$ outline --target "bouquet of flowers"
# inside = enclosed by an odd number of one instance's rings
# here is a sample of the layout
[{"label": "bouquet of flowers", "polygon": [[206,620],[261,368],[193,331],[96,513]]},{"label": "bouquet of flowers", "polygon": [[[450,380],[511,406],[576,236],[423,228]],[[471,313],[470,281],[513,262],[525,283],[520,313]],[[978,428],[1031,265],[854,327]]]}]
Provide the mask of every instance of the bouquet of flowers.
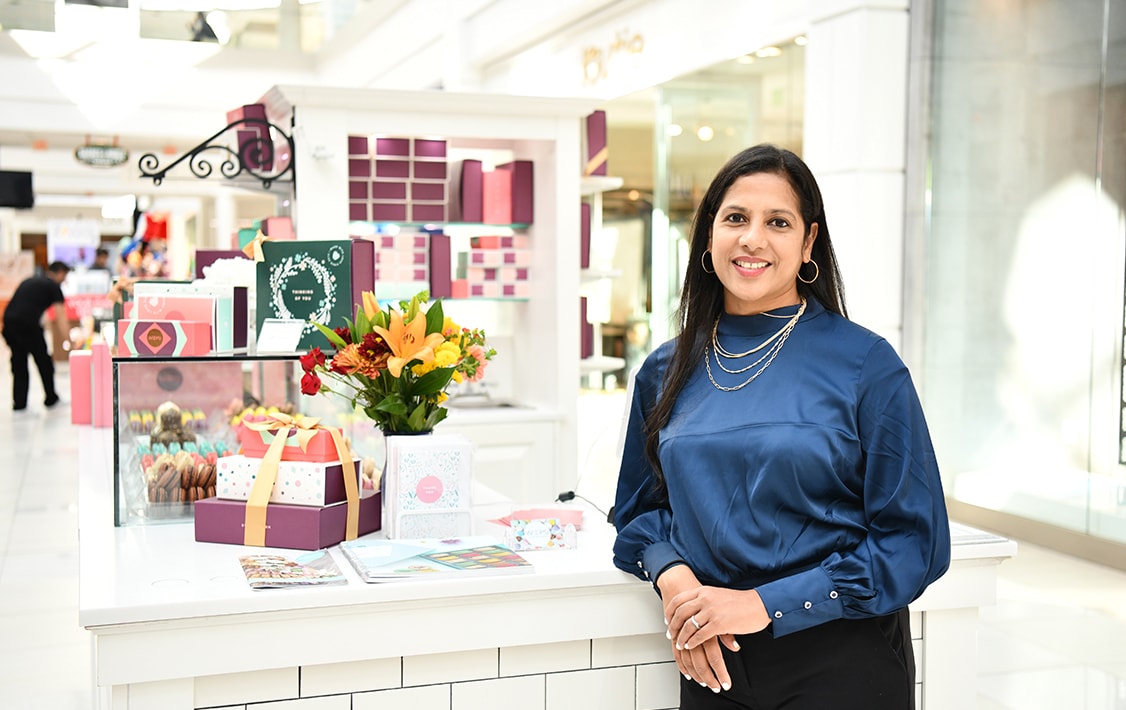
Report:
[{"label": "bouquet of flowers", "polygon": [[[353,322],[346,320],[346,326],[333,330],[322,324],[313,322],[337,350],[330,358],[317,346],[299,359],[304,372],[300,389],[305,395],[333,394],[350,400],[353,408],[358,407],[385,433],[427,432],[446,417],[447,411],[442,405],[448,397],[444,390],[450,382],[479,381],[495,351],[486,345],[484,332],[479,329],[462,328],[444,315],[440,299],[422,310],[429,299],[428,291],[422,291],[409,301],[401,301],[398,308],[380,309],[373,293],[364,291]],[[329,386],[325,379],[344,385],[344,392]]]}]

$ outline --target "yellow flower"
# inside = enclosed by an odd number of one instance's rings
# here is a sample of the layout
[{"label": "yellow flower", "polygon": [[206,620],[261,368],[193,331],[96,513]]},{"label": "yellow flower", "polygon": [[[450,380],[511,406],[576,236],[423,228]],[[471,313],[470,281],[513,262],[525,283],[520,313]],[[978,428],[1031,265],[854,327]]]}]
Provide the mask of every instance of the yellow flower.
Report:
[{"label": "yellow flower", "polygon": [[461,327],[449,317],[445,316],[442,331],[442,332],[447,338],[455,334],[460,334],[461,331]]},{"label": "yellow flower", "polygon": [[370,319],[374,317],[380,310],[378,302],[373,292],[369,291],[364,291],[362,294],[362,306],[366,317]]},{"label": "yellow flower", "polygon": [[409,362],[417,359],[427,364],[435,358],[434,348],[444,342],[442,335],[437,333],[426,335],[426,319],[421,315],[415,317],[408,324],[404,324],[400,313],[393,309],[390,314],[390,328],[386,329],[376,326],[372,329],[385,339],[393,354],[387,362],[388,369],[393,377],[400,377],[403,367]]}]

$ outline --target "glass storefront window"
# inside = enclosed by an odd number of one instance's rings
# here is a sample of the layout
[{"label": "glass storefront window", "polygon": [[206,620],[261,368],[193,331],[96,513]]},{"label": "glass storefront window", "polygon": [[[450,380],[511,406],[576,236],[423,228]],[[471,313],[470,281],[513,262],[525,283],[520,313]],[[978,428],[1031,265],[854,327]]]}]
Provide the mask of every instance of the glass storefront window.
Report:
[{"label": "glass storefront window", "polygon": [[1123,289],[1124,256],[1123,207],[1126,203],[1126,8],[1103,0],[985,3],[970,0],[936,1],[929,166],[929,227],[927,231],[923,394],[948,493],[956,501],[1107,540],[1126,542],[1126,474],[1120,462],[1124,332]]}]

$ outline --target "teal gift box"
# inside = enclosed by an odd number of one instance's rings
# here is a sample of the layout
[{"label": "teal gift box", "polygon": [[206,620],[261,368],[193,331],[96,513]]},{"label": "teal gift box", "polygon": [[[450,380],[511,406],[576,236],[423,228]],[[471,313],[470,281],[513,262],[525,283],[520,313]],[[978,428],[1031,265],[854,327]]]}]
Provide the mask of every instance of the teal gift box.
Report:
[{"label": "teal gift box", "polygon": [[[256,325],[260,333],[266,318],[315,321],[332,328],[342,327],[354,317],[356,304],[362,303],[362,291],[374,291],[374,242],[362,239],[266,241],[261,244],[264,260],[257,263],[256,280]],[[307,322],[297,349],[304,351],[316,346],[329,348],[329,341],[312,325]]]}]

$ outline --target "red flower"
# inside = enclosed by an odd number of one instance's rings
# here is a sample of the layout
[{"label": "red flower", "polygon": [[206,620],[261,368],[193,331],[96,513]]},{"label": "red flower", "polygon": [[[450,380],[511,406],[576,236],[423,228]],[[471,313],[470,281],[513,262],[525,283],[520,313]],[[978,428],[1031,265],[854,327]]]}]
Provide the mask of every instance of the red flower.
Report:
[{"label": "red flower", "polygon": [[333,332],[339,337],[346,343],[352,343],[352,337],[349,328],[346,326],[340,326],[342,327],[335,328]]},{"label": "red flower", "polygon": [[318,376],[311,372],[306,372],[302,378],[301,383],[301,393],[307,395],[315,395],[319,393],[321,388],[321,381]]},{"label": "red flower", "polygon": [[326,357],[319,347],[314,347],[304,355],[300,356],[299,359],[301,366],[306,373],[310,373],[318,366],[323,366],[326,361]]}]

